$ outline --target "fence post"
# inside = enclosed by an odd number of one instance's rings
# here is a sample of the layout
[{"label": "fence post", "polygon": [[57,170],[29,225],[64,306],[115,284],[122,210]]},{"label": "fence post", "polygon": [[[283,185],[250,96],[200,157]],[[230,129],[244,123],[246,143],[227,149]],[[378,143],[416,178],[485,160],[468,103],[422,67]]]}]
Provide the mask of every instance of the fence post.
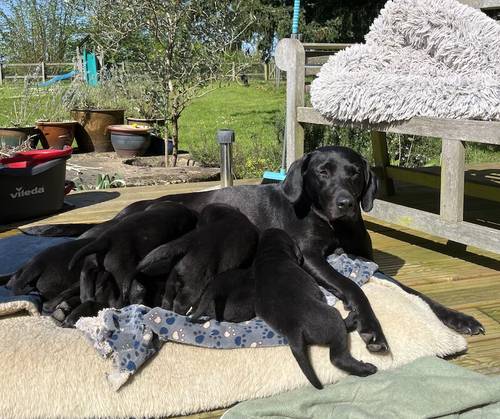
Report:
[{"label": "fence post", "polygon": [[462,142],[458,141],[442,139],[441,178],[440,205],[440,215],[442,219],[448,222],[454,223],[463,221],[464,195],[464,178],[465,156],[465,149]]},{"label": "fence post", "polygon": [[233,82],[236,81],[236,65],[234,61],[232,64],[232,80]]},{"label": "fence post", "polygon": [[264,71],[264,79],[265,81],[269,81],[269,68],[268,63],[263,63]]},{"label": "fence post", "polygon": [[277,47],[275,56],[277,66],[285,71],[287,79],[286,100],[286,155],[287,169],[296,160],[303,156],[304,152],[304,129],[300,122],[297,121],[297,108],[304,106],[305,65],[305,50],[301,43],[296,39],[285,38],[280,40]]},{"label": "fence post", "polygon": [[42,81],[45,82],[46,80],[46,72],[45,63],[43,60],[41,63],[41,73]]},{"label": "fence post", "polygon": [[0,86],[3,85],[3,65],[0,61]]}]

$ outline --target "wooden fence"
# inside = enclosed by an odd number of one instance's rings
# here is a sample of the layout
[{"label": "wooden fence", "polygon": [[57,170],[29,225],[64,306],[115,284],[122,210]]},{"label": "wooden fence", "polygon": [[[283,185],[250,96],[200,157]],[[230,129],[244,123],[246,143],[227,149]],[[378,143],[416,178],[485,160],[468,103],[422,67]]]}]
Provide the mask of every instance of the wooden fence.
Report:
[{"label": "wooden fence", "polygon": [[[40,62],[38,63],[0,63],[0,86],[7,80],[14,80],[30,78],[39,79],[45,81],[57,75],[50,71],[53,68],[73,68],[75,67],[74,63],[69,62],[53,63]],[[23,74],[19,74],[14,70],[14,74],[10,74],[12,69],[21,69]]]}]

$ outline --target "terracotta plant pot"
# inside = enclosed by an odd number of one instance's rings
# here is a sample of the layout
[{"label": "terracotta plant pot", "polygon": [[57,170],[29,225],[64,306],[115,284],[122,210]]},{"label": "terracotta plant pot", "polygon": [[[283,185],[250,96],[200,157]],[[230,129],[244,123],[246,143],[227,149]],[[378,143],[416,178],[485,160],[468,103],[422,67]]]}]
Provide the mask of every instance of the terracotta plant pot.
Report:
[{"label": "terracotta plant pot", "polygon": [[137,127],[130,125],[114,125],[107,128],[110,134],[113,147],[119,157],[125,158],[132,157],[143,156],[150,145],[150,133],[151,129],[150,127],[142,126]]},{"label": "terracotta plant pot", "polygon": [[[24,143],[28,138],[31,135],[38,133],[38,130],[34,127],[10,127],[6,128],[0,128],[0,147],[17,147]],[[35,146],[38,138],[30,145],[33,147]]]},{"label": "terracotta plant pot", "polygon": [[83,152],[88,152],[93,151],[102,152],[113,151],[113,147],[111,143],[110,135],[107,129],[111,125],[123,124],[124,116],[124,110],[110,109],[84,109],[80,110],[72,110],[71,115],[80,125],[77,129],[76,133],[77,135],[76,139],[78,144],[79,150]]},{"label": "terracotta plant pot", "polygon": [[65,146],[72,146],[75,137],[75,133],[76,121],[61,122],[43,121],[37,122],[37,127],[42,133],[47,143],[49,148],[61,149]]}]

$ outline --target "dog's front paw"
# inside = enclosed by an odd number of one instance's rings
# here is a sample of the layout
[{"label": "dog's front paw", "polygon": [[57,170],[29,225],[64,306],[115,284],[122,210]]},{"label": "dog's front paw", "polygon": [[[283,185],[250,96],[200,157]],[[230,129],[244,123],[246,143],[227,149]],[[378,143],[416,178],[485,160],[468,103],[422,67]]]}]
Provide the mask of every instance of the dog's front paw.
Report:
[{"label": "dog's front paw", "polygon": [[438,317],[445,325],[461,334],[472,335],[485,334],[485,330],[481,323],[473,317],[457,311],[449,309],[444,309],[442,312],[438,313]]}]

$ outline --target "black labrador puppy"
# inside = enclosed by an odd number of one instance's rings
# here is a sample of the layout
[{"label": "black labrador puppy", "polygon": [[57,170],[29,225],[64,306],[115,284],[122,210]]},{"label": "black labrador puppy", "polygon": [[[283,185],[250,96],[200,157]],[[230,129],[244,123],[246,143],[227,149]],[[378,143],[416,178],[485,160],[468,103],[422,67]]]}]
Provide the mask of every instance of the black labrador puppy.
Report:
[{"label": "black labrador puppy", "polygon": [[97,260],[90,258],[69,270],[68,263],[77,251],[87,245],[110,226],[116,223],[116,219],[109,222],[95,225],[77,240],[61,243],[43,250],[34,256],[13,274],[5,277],[7,286],[17,295],[27,294],[32,291],[38,291],[44,301],[53,301],[47,308],[51,311],[60,302],[66,297],[74,295],[79,289],[79,280],[81,271],[92,277],[96,272]]},{"label": "black labrador puppy", "polygon": [[[120,212],[116,219],[141,210],[151,203],[166,200],[181,202],[193,210],[200,211],[208,204],[216,202],[229,204],[239,209],[261,230],[272,228],[283,228],[298,244],[304,256],[304,268],[320,284],[332,292],[349,307],[357,318],[358,330],[371,351],[383,351],[388,349],[384,334],[363,291],[350,280],[333,270],[324,258],[341,246],[345,251],[372,260],[372,244],[361,215],[360,205],[364,211],[370,211],[377,191],[377,180],[367,162],[357,153],[347,147],[333,146],[320,148],[303,156],[292,164],[283,183],[235,187],[190,194],[171,195],[152,200],[135,202]],[[472,317],[447,308],[415,290],[399,284],[406,291],[424,299],[442,322],[451,328],[462,333],[472,334],[485,333],[482,325]],[[26,233],[52,236],[77,235],[87,231],[91,225],[87,224],[51,225],[27,229]]]},{"label": "black labrador puppy", "polygon": [[32,291],[38,291],[41,295],[43,300],[50,300],[54,298],[59,294],[78,282],[80,273],[83,268],[83,262],[76,265],[71,269],[68,268],[68,263],[76,252],[91,242],[92,238],[84,238],[66,242],[47,248],[34,256],[16,272],[12,275],[6,285],[17,295],[27,294]]},{"label": "black labrador puppy", "polygon": [[162,307],[168,309],[172,309],[179,314],[185,314],[198,304],[204,290],[217,274],[233,269],[249,267],[252,262],[258,241],[258,230],[240,211],[228,205],[220,204],[212,204],[207,206],[201,211],[197,229],[152,251],[138,264],[137,271],[147,275],[168,275]]},{"label": "black labrador puppy", "polygon": [[324,295],[313,278],[300,267],[303,258],[299,248],[282,229],[268,229],[262,234],[254,264],[256,289],[255,307],[257,315],[278,332],[287,338],[292,352],[304,374],[315,388],[321,389],[322,385],[310,363],[307,352],[307,345],[327,345],[330,349],[330,361],[337,367],[354,375],[365,376],[375,373],[377,369],[374,365],[356,360],[349,352],[348,343],[348,330],[355,329],[352,316],[348,316],[346,323],[335,308],[328,305]]},{"label": "black labrador puppy", "polygon": [[[69,265],[71,270],[82,260],[90,255],[96,255],[103,269],[111,275],[118,285],[121,292],[121,298],[118,302],[119,307],[128,301],[129,290],[136,273],[136,266],[150,251],[163,244],[179,237],[195,228],[197,221],[197,214],[183,205],[175,202],[157,202],[151,204],[142,212],[130,214],[108,228],[90,243],[75,253]],[[82,275],[80,282],[80,295],[82,303],[95,300],[95,280]]]},{"label": "black labrador puppy", "polygon": [[202,317],[209,318],[214,318],[218,321],[225,321],[237,323],[247,321],[255,317],[255,282],[252,273],[252,268],[247,269],[235,269],[220,273],[210,282],[202,296],[199,304],[194,312],[191,316],[191,321],[195,322],[206,321]]}]

